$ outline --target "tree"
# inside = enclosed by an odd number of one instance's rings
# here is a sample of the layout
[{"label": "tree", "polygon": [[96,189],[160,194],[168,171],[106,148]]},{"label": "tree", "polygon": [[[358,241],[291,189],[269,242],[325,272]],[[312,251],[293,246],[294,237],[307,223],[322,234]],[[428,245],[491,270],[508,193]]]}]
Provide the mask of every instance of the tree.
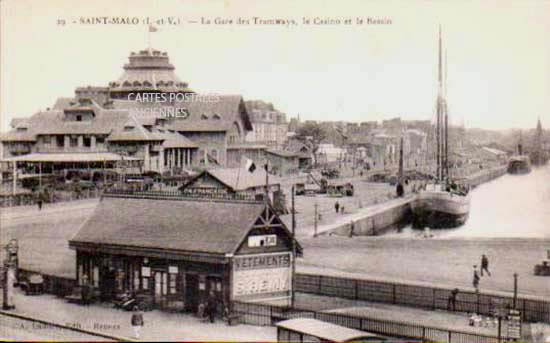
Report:
[{"label": "tree", "polygon": [[295,138],[299,140],[305,144],[310,147],[314,160],[314,165],[317,166],[317,154],[321,141],[325,139],[327,135],[326,131],[320,124],[313,122],[307,122],[298,128]]}]

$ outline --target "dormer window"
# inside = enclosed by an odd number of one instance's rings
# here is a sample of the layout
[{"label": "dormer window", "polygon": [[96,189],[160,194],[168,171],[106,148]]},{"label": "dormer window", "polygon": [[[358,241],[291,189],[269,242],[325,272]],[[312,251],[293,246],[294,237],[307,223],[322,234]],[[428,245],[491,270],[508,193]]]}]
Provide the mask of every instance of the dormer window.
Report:
[{"label": "dormer window", "polygon": [[201,119],[206,120],[208,119],[208,116],[204,114],[202,114],[201,117]]},{"label": "dormer window", "polygon": [[134,128],[134,126],[133,126],[128,125],[124,126],[124,131],[132,131]]},{"label": "dormer window", "polygon": [[221,119],[220,115],[216,114],[214,114],[213,116],[213,120],[214,119],[218,120]]},{"label": "dormer window", "polygon": [[17,127],[16,131],[17,130],[19,132],[23,132],[27,131],[27,127]]}]

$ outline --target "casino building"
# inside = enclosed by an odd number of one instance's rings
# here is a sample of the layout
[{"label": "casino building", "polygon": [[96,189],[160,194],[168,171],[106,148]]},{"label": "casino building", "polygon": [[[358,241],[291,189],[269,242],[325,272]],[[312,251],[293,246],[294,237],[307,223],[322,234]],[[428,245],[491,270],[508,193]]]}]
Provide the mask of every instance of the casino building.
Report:
[{"label": "casino building", "polygon": [[[150,171],[161,173],[176,172],[196,166],[217,165],[231,167],[238,166],[243,154],[250,155],[252,159],[262,158],[265,147],[246,144],[245,137],[252,127],[243,99],[238,95],[203,95],[195,93],[174,72],[175,68],[170,62],[167,53],[149,49],[131,53],[128,63],[124,65],[122,75],[106,87],[78,87],[73,97],[58,99],[52,107],[26,118],[16,118],[11,123],[11,130],[0,136],[3,162],[16,163],[17,167],[33,165],[43,173],[54,172],[70,168],[96,170],[108,168],[120,173],[121,160],[128,174]],[[161,101],[143,101],[153,96]]]},{"label": "casino building", "polygon": [[[212,290],[221,304],[229,305],[231,301],[260,301],[289,305],[292,280],[292,235],[270,205],[252,198],[238,200],[222,196],[212,199],[167,196],[160,193],[155,196],[151,193],[146,197],[125,192],[112,191],[104,196],[92,216],[69,242],[69,246],[76,251],[76,279],[80,285],[85,275],[90,284],[107,300],[125,292],[133,292],[142,302],[151,304],[153,308],[194,311]],[[296,243],[297,253],[301,254],[302,248]]]}]

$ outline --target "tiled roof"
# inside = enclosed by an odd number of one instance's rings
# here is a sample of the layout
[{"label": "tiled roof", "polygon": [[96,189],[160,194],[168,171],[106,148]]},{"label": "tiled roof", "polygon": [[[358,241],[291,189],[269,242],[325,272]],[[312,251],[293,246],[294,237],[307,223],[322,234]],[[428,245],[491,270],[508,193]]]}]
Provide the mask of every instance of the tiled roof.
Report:
[{"label": "tiled roof", "polygon": [[[251,174],[246,168],[220,168],[207,170],[202,173],[209,173],[209,174],[235,191],[240,191],[255,187],[261,187],[265,186],[266,180],[266,172],[262,165],[256,165],[256,169]],[[270,185],[281,184],[278,178],[272,175],[270,175],[268,179]],[[203,174],[200,174],[196,177],[199,177]]]},{"label": "tiled roof", "polygon": [[37,162],[97,162],[108,161],[133,160],[139,160],[138,158],[130,157],[123,157],[120,155],[113,153],[103,152],[105,153],[32,153],[3,159],[2,161],[14,161]]},{"label": "tiled roof", "polygon": [[297,157],[298,155],[297,153],[289,151],[281,150],[275,150],[269,149],[265,151],[271,154],[283,157]]},{"label": "tiled roof", "polygon": [[14,130],[0,134],[0,141],[6,141],[4,142],[13,141],[36,141],[36,136],[34,133],[27,131],[19,131]]},{"label": "tiled roof", "polygon": [[142,117],[146,114],[158,113],[163,109],[178,108],[185,109],[189,115],[185,118],[176,118],[170,121],[167,126],[177,131],[228,131],[240,115],[245,125],[245,130],[252,130],[252,126],[242,99],[240,95],[203,95],[198,94],[196,98],[188,98],[182,101],[170,102],[142,102],[123,100],[114,100],[113,104],[116,109],[127,109],[138,118]]},{"label": "tiled roof", "polygon": [[13,118],[10,123],[10,127],[14,128],[21,127],[28,127],[28,119],[30,118]]},{"label": "tiled roof", "polygon": [[105,197],[99,204],[91,218],[87,221],[71,241],[74,242],[163,249],[191,252],[222,254],[234,252],[265,207],[261,203],[185,201],[179,200],[116,198]]},{"label": "tiled roof", "polygon": [[55,110],[62,110],[71,106],[72,106],[72,104],[76,103],[76,99],[71,97],[61,97],[57,99],[52,109]]}]

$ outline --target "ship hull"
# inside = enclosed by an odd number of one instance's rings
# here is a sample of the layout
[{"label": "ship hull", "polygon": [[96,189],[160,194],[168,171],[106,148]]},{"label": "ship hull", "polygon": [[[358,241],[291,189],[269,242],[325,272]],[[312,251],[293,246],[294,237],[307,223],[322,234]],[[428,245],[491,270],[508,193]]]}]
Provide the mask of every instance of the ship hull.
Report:
[{"label": "ship hull", "polygon": [[531,172],[531,167],[530,162],[528,157],[523,156],[521,157],[513,158],[509,161],[507,171],[509,174],[518,175],[527,174]]},{"label": "ship hull", "polygon": [[428,227],[432,229],[439,229],[454,228],[463,225],[467,220],[469,216],[470,204],[470,195],[461,195],[454,193],[443,191],[422,191],[417,197],[417,199],[411,203],[411,207],[413,214],[413,228],[421,228]]}]

